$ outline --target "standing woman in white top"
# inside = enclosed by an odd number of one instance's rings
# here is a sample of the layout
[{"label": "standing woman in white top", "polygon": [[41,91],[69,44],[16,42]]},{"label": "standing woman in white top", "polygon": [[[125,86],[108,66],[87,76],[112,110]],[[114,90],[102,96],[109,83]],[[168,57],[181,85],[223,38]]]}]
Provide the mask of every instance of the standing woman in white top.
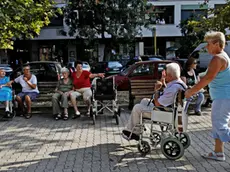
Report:
[{"label": "standing woman in white top", "polygon": [[[19,93],[16,97],[16,101],[18,102],[20,110],[21,110],[21,115],[24,115],[26,119],[28,119],[32,117],[31,110],[31,102],[36,99],[39,94],[39,92],[37,86],[37,79],[35,75],[31,74],[29,66],[24,66],[23,69],[23,75],[21,75],[14,80],[15,81],[10,81],[10,84],[14,83],[12,82],[19,83],[22,87],[22,92]],[[25,111],[24,100],[25,102],[27,107]]]}]

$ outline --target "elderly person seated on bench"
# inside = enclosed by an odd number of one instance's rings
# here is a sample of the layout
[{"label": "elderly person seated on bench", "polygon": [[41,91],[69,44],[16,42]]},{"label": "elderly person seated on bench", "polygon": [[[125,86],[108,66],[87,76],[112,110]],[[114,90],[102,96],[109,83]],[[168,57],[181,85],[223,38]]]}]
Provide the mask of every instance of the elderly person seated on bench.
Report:
[{"label": "elderly person seated on bench", "polygon": [[73,91],[70,95],[71,101],[73,105],[75,112],[75,114],[71,117],[74,119],[78,117],[80,117],[80,113],[77,107],[76,97],[77,98],[83,95],[83,99],[87,105],[87,115],[91,114],[90,113],[90,109],[92,93],[91,88],[90,78],[101,77],[103,78],[105,74],[101,73],[97,74],[93,74],[89,72],[82,69],[82,63],[81,61],[77,61],[75,65],[76,71],[72,73],[72,78],[75,91]]},{"label": "elderly person seated on bench", "polygon": [[61,71],[63,78],[64,79],[59,80],[58,83],[57,87],[56,87],[54,95],[52,96],[53,114],[54,115],[56,120],[60,119],[62,118],[61,107],[64,108],[63,119],[66,120],[68,119],[68,99],[70,96],[70,94],[73,89],[72,79],[70,78],[69,77],[69,70],[66,68],[62,68]]},{"label": "elderly person seated on bench", "polygon": [[[24,115],[26,119],[28,119],[32,117],[31,108],[31,102],[35,100],[38,96],[39,95],[39,91],[37,85],[37,79],[35,75],[31,74],[30,70],[30,66],[24,66],[23,69],[23,74],[18,77],[14,80],[9,82],[9,84],[12,84],[13,82],[18,83],[22,86],[22,92],[21,92],[16,96],[16,100],[18,103],[19,107],[21,111],[21,115]],[[25,101],[27,108],[25,112],[24,102]]]},{"label": "elderly person seated on bench", "polygon": [[0,69],[0,102],[5,102],[5,114],[7,117],[10,113],[10,101],[12,101],[12,90],[7,83],[9,82],[9,77],[5,76],[6,74],[4,69]]},{"label": "elderly person seated on bench", "polygon": [[[140,123],[140,117],[142,112],[144,111],[148,112],[143,114],[143,117],[150,118],[151,118],[151,114],[150,110],[152,110],[154,106],[161,106],[166,107],[172,105],[176,94],[179,90],[185,90],[187,87],[185,83],[180,79],[180,66],[176,63],[171,63],[166,65],[166,71],[162,72],[162,77],[161,82],[159,81],[156,83],[155,88],[156,93],[153,102],[150,102],[150,99],[145,98],[141,100],[140,104],[137,104],[133,107],[130,118],[126,127],[127,128],[122,131],[122,135],[125,139],[130,140],[130,139],[139,140],[139,134],[140,132],[137,126],[136,128],[135,126]],[[158,90],[159,91],[164,84],[166,87],[161,96]],[[165,85],[165,80],[167,84]]]}]

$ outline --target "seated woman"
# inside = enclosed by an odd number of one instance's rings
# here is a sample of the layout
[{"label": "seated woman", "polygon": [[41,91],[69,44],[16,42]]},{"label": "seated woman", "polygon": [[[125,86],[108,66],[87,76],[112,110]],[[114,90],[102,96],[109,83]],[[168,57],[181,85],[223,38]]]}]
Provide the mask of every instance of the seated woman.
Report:
[{"label": "seated woman", "polygon": [[10,105],[9,104],[11,100],[12,102],[12,90],[7,83],[9,82],[9,77],[5,76],[6,73],[5,73],[4,69],[0,69],[0,102],[5,102],[5,115],[8,117],[10,115],[10,111],[12,111],[12,109],[10,109]]},{"label": "seated woman", "polygon": [[[32,117],[31,108],[31,102],[36,99],[39,94],[39,91],[37,85],[37,79],[35,75],[31,74],[29,66],[24,66],[23,69],[23,74],[18,77],[14,80],[9,82],[9,84],[12,84],[13,82],[18,83],[22,86],[22,92],[21,92],[16,96],[16,100],[18,103],[19,107],[21,111],[21,115],[24,115],[26,119],[28,119]],[[25,101],[27,108],[25,112],[24,102]]]},{"label": "seated woman", "polygon": [[81,61],[77,61],[75,64],[76,71],[72,73],[72,78],[75,91],[73,91],[70,95],[71,101],[73,105],[75,112],[75,113],[72,117],[74,120],[76,117],[80,117],[80,113],[77,107],[76,97],[77,99],[79,96],[83,96],[83,98],[88,107],[87,111],[87,115],[91,114],[90,113],[90,109],[92,93],[91,88],[90,78],[99,77],[104,77],[104,74],[102,73],[97,74],[93,74],[89,72],[82,69],[82,63]]},{"label": "seated woman", "polygon": [[66,120],[68,119],[68,99],[73,88],[73,86],[71,78],[69,78],[69,70],[66,68],[62,68],[61,71],[63,78],[64,79],[59,80],[58,84],[55,90],[55,94],[52,96],[53,114],[54,115],[56,120],[61,119],[62,117],[61,108],[65,108],[64,109],[63,119]]},{"label": "seated woman", "polygon": [[[191,87],[197,83],[200,79],[197,72],[196,71],[197,63],[196,59],[192,58],[189,58],[186,63],[185,66],[185,68],[182,74],[182,80],[186,83],[188,87]],[[198,94],[198,96],[196,101],[195,114],[197,115],[201,115],[201,106],[204,100],[204,95],[202,91],[202,90],[196,94]]]}]

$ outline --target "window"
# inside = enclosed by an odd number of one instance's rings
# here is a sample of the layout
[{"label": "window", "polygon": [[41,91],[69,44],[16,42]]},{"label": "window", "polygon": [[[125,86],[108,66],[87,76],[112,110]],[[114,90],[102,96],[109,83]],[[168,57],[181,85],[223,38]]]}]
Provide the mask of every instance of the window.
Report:
[{"label": "window", "polygon": [[150,20],[152,24],[174,24],[174,6],[153,6],[153,8],[152,9],[148,11],[150,17],[149,20]]},{"label": "window", "polygon": [[199,20],[201,16],[205,16],[206,14],[206,10],[198,9],[194,10],[182,10],[181,13],[181,20],[183,21],[188,19],[193,18],[197,20]]},{"label": "window", "polygon": [[139,64],[141,65],[137,66],[136,70],[135,68],[132,75],[135,76],[150,75],[152,75],[154,73],[154,69],[153,64]]},{"label": "window", "polygon": [[108,62],[108,66],[109,68],[113,68],[118,67],[119,68],[123,66],[119,63],[120,62],[114,61],[112,62]]}]

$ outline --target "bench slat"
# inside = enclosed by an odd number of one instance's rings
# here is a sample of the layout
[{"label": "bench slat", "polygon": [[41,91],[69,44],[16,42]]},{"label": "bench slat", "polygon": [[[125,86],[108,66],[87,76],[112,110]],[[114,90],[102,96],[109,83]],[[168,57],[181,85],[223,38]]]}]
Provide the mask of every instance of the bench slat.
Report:
[{"label": "bench slat", "polygon": [[132,90],[135,89],[146,89],[153,90],[154,88],[154,86],[150,85],[152,86],[147,86],[149,85],[145,86],[144,85],[142,86],[132,86]]},{"label": "bench slat", "polygon": [[154,86],[156,84],[154,83],[140,83],[136,84],[138,83],[134,83],[130,85],[132,86],[130,87],[137,86]]},{"label": "bench slat", "polygon": [[139,83],[152,82],[153,83],[157,81],[158,80],[130,80],[130,83]]},{"label": "bench slat", "polygon": [[132,92],[132,95],[135,95],[135,97],[138,95],[151,95],[155,92],[153,91],[149,92]]}]

